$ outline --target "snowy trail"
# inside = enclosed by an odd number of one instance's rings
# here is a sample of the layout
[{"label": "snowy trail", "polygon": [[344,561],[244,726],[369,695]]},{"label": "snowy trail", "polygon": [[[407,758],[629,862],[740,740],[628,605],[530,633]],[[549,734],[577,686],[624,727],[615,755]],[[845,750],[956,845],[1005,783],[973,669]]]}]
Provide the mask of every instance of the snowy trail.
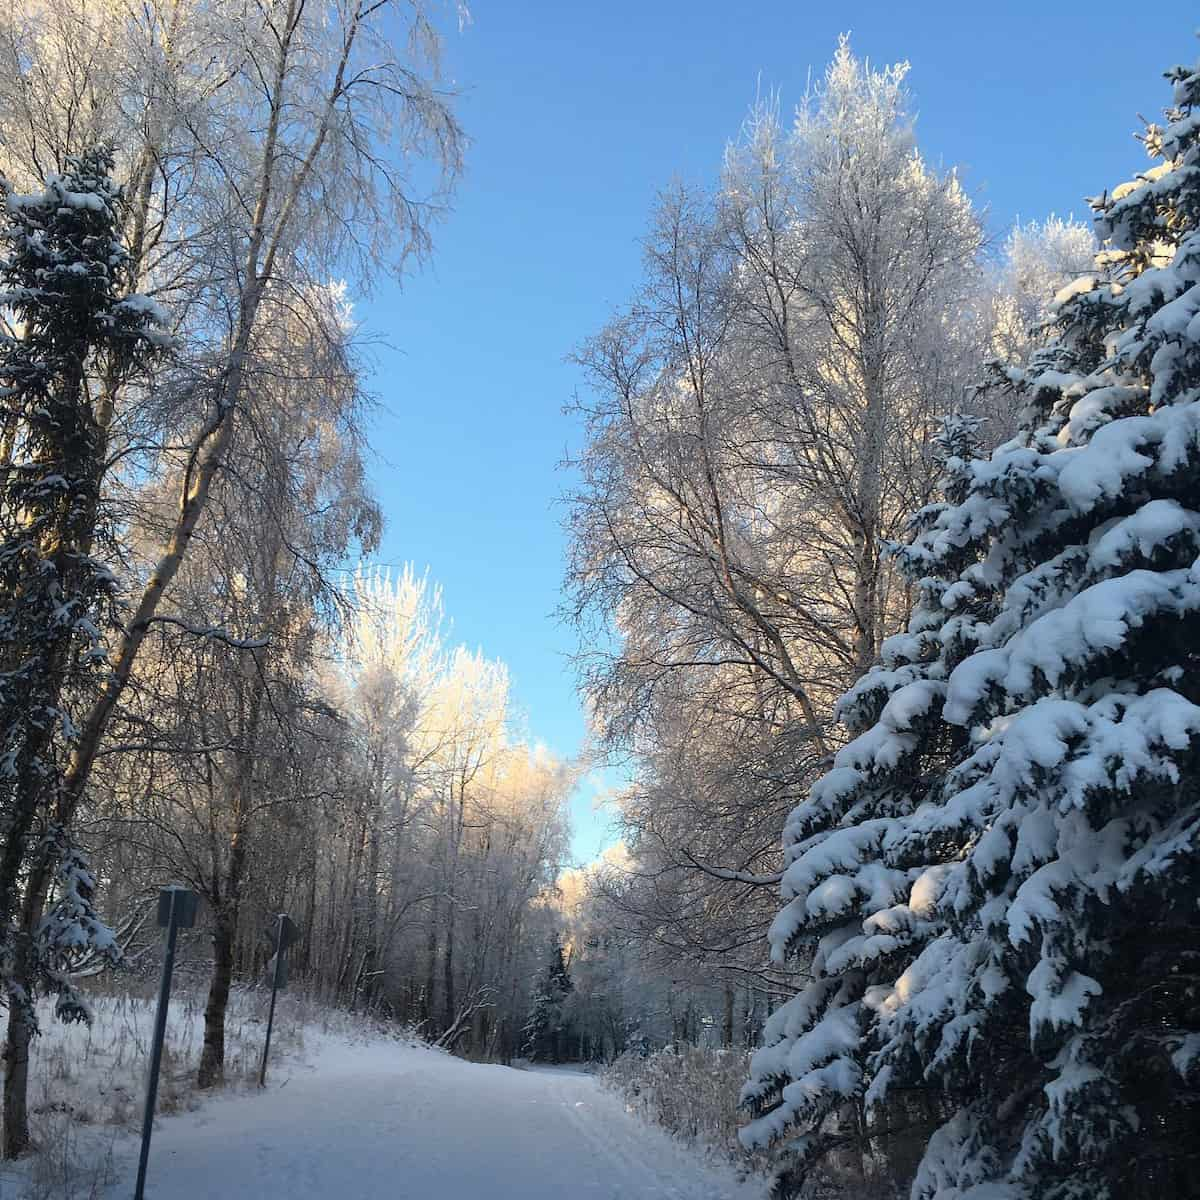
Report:
[{"label": "snowy trail", "polygon": [[[308,1064],[281,1068],[265,1093],[214,1100],[199,1112],[160,1121],[155,1130],[146,1200],[480,1200],[762,1200],[762,1183],[741,1182],[632,1116],[590,1076],[560,1071],[527,1071],[468,1063],[424,1049],[379,1042],[364,1044],[327,1043]],[[114,1199],[131,1196],[137,1147],[119,1159],[119,1180],[106,1194]]]}]

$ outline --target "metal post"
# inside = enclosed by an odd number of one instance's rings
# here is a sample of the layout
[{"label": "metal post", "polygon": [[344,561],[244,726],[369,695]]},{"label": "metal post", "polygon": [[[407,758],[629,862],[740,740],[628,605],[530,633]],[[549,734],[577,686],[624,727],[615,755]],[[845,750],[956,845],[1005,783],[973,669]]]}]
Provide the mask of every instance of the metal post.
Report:
[{"label": "metal post", "polygon": [[170,890],[167,920],[167,942],[160,984],[159,998],[153,1037],[142,1131],[141,1146],[134,1200],[143,1200],[146,1175],[167,1016],[180,913],[182,889]]},{"label": "metal post", "polygon": [[285,951],[284,934],[284,925],[287,914],[279,913],[277,925],[276,947],[268,1021],[260,1070],[259,1087],[265,1087],[265,1078],[277,998],[280,981],[281,968]]}]

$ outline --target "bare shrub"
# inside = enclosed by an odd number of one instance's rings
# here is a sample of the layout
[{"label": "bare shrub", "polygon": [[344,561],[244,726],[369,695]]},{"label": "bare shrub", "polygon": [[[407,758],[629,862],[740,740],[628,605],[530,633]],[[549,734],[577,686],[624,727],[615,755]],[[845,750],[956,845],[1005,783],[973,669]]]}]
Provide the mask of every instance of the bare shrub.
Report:
[{"label": "bare shrub", "polygon": [[630,1050],[621,1055],[602,1073],[601,1080],[624,1098],[629,1110],[664,1128],[684,1140],[728,1158],[752,1173],[770,1170],[770,1157],[763,1153],[748,1154],[737,1141],[739,1093],[748,1073],[750,1051],[741,1049],[721,1049],[682,1044],[667,1047],[644,1056]]}]

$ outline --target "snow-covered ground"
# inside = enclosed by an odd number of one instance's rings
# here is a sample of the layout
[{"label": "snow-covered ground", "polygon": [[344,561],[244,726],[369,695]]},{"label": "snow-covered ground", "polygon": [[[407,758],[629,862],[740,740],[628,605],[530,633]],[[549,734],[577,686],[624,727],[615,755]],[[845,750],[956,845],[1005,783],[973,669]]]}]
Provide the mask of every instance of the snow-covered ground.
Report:
[{"label": "snow-covered ground", "polygon": [[[263,1092],[246,1084],[259,1041],[258,999],[251,993],[235,1003],[232,1044],[242,1085],[199,1101],[185,1086],[198,1045],[199,1009],[186,999],[173,1009],[167,1077],[170,1114],[156,1122],[147,1188],[147,1200],[569,1200],[761,1200],[767,1190],[762,1180],[739,1181],[729,1168],[709,1161],[626,1111],[621,1100],[586,1073],[560,1069],[524,1070],[472,1063],[294,1003],[280,1023],[281,1053]],[[93,1031],[48,1025],[36,1052],[34,1109],[41,1108],[42,1159],[0,1176],[0,1198],[86,1197],[90,1200],[130,1200],[136,1172],[141,1075],[151,1006],[107,1000],[99,1004]]]},{"label": "snow-covered ground", "polygon": [[[233,1200],[282,1196],[290,1200],[648,1200],[748,1200],[764,1196],[763,1183],[742,1183],[627,1113],[619,1100],[586,1074],[518,1069],[468,1063],[426,1048],[381,1040],[353,1042],[332,1036],[317,1048],[305,1064],[294,1063],[276,1076],[265,1093],[232,1097],[162,1122],[155,1136],[147,1196],[155,1200]],[[119,1151],[115,1157],[118,1182],[106,1195],[125,1196],[133,1178],[135,1159]]]}]

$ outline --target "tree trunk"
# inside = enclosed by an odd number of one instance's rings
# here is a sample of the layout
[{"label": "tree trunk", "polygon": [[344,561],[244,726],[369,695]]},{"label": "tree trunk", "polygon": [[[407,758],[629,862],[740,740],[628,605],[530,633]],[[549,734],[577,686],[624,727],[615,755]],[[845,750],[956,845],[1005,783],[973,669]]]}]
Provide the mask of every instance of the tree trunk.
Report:
[{"label": "tree trunk", "polygon": [[336,993],[338,997],[349,1002],[353,1008],[356,998],[354,987],[355,980],[352,969],[357,947],[360,926],[361,882],[363,856],[366,833],[367,817],[362,813],[354,833],[352,851],[349,855],[345,901],[346,916]]},{"label": "tree trunk", "polygon": [[879,618],[878,609],[879,574],[880,570],[875,526],[873,521],[869,527],[855,530],[852,535],[855,549],[854,608],[855,615],[854,670],[859,675],[865,673],[873,664],[877,651]]},{"label": "tree trunk", "polygon": [[[381,826],[383,806],[383,751],[377,747],[373,790],[367,819],[367,853],[364,933],[362,1001],[369,1009],[378,996],[379,926],[379,890],[381,847]],[[356,994],[355,1003],[360,998]]]},{"label": "tree trunk", "polygon": [[424,1006],[424,1018],[429,1023],[431,1034],[436,1013],[435,1000],[437,956],[441,901],[440,896],[435,896],[431,905],[429,917],[429,924],[426,941],[426,976]]},{"label": "tree trunk", "polygon": [[311,834],[311,843],[307,866],[308,874],[308,884],[303,937],[300,950],[298,967],[301,974],[307,978],[311,975],[313,945],[316,940],[318,860],[318,839]]},{"label": "tree trunk", "polygon": [[30,1144],[27,1102],[29,1051],[32,1035],[32,1025],[20,1005],[15,1005],[10,1012],[4,1059],[5,1065],[3,1151],[5,1159],[15,1159],[25,1152]]},{"label": "tree trunk", "polygon": [[[29,1052],[33,1034],[32,1014],[27,1006],[10,997],[10,1006],[4,1057],[5,1072],[3,1098],[4,1108],[3,1133],[3,1157],[8,1160],[17,1158],[30,1147],[27,1100]],[[20,977],[28,980],[29,939],[22,934],[18,934],[16,961],[20,966]]]},{"label": "tree trunk", "polygon": [[231,918],[227,912],[223,912],[216,922],[213,934],[213,971],[205,1013],[205,1024],[203,1046],[197,1080],[198,1087],[205,1089],[220,1085],[224,1080],[225,1034],[225,1019],[233,972],[233,953],[236,928],[236,917]]},{"label": "tree trunk", "polygon": [[446,927],[443,960],[443,979],[445,1026],[448,1030],[453,1024],[455,1019],[454,943],[455,925],[455,908],[452,895],[446,907]]},{"label": "tree trunk", "polygon": [[[241,887],[247,852],[247,835],[244,824],[253,776],[253,759],[242,753],[236,786],[236,827],[231,839],[228,871],[223,889],[219,884],[214,888],[218,901],[213,932],[213,971],[205,1014],[204,1041],[197,1079],[198,1086],[203,1089],[220,1084],[224,1079],[224,1036],[226,1011],[233,973],[233,964],[240,917]],[[265,686],[259,673],[254,681],[248,722],[249,746],[254,747]]]}]

